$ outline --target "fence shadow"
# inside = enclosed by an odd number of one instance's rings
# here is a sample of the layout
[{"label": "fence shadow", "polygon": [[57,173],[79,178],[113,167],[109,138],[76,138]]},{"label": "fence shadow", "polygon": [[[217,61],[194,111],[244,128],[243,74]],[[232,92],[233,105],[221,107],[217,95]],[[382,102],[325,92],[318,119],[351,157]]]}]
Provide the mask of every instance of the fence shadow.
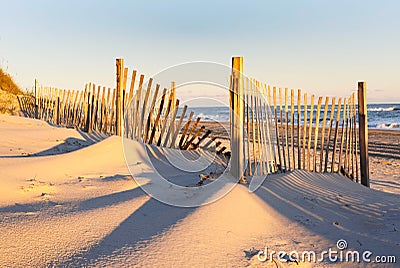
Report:
[{"label": "fence shadow", "polygon": [[176,207],[164,204],[152,198],[151,198],[133,213],[108,235],[102,239],[99,243],[92,247],[86,252],[74,255],[71,259],[61,264],[56,264],[63,266],[89,266],[93,264],[94,260],[100,260],[103,258],[108,258],[121,250],[129,250],[134,251],[139,250],[140,245],[160,234],[167,230],[175,224],[186,217],[196,209],[194,208],[186,208]]},{"label": "fence shadow", "polygon": [[94,144],[108,137],[108,136],[103,134],[94,132],[90,133],[86,133],[79,130],[76,131],[81,135],[82,139],[73,137],[66,138],[63,142],[52,147],[32,154],[20,155],[0,155],[0,159],[3,158],[14,158],[35,157],[46,156],[62,154],[72,152]]},{"label": "fence shadow", "polygon": [[399,202],[399,196],[392,194],[375,191],[354,183],[350,180],[338,174],[321,174],[302,171],[295,171],[282,175],[270,176],[255,193],[259,197],[267,204],[287,218],[298,223],[317,235],[322,236],[331,241],[333,247],[338,239],[346,239],[351,248],[362,248],[361,243],[365,246],[372,245],[376,248],[380,248],[381,253],[390,252],[396,245],[393,235],[400,236],[396,230],[397,223],[394,216],[400,213]]}]

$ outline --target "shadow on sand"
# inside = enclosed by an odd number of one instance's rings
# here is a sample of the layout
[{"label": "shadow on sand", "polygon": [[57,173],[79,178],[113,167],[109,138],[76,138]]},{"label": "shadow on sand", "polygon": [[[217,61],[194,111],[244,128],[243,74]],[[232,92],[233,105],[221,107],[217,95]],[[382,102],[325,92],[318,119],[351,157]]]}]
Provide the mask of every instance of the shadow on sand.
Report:
[{"label": "shadow on sand", "polygon": [[35,153],[31,154],[15,155],[6,155],[0,156],[0,158],[19,158],[32,157],[43,156],[56,155],[70,152],[75,151],[98,142],[108,137],[108,136],[103,134],[94,132],[90,133],[82,132],[84,131],[76,130],[81,136],[81,138],[70,137],[66,139],[61,143],[48,149]]},{"label": "shadow on sand", "polygon": [[87,266],[94,262],[111,256],[127,248],[130,250],[140,250],[140,245],[144,244],[151,239],[167,230],[194,211],[194,208],[184,208],[176,207],[164,204],[152,198],[151,198],[126,219],[115,229],[108,235],[103,238],[100,242],[92,247],[87,251],[73,256],[68,260],[63,263],[55,265],[68,266]]},{"label": "shadow on sand", "polygon": [[379,248],[381,254],[393,252],[395,248],[399,249],[400,233],[400,226],[396,220],[400,212],[399,203],[400,199],[398,195],[375,191],[355,183],[340,175],[309,173],[302,171],[296,171],[280,176],[270,176],[255,193],[260,198],[267,204],[287,218],[298,223],[317,235],[324,237],[332,242],[332,248],[336,248],[336,242],[340,239],[346,239],[350,248],[368,249],[368,247]]}]

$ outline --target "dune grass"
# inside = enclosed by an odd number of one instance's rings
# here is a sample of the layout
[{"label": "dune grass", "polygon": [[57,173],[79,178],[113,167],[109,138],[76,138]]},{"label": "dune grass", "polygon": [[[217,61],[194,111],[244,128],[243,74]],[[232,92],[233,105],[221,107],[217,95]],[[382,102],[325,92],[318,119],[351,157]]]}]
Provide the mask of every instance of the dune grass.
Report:
[{"label": "dune grass", "polygon": [[3,114],[9,114],[14,115],[18,114],[19,108],[18,101],[16,95],[20,94],[24,94],[23,93],[16,83],[13,81],[12,77],[0,68],[0,113]]},{"label": "dune grass", "polygon": [[11,76],[0,68],[0,89],[6,92],[16,95],[21,94],[23,93],[16,83],[14,81]]}]

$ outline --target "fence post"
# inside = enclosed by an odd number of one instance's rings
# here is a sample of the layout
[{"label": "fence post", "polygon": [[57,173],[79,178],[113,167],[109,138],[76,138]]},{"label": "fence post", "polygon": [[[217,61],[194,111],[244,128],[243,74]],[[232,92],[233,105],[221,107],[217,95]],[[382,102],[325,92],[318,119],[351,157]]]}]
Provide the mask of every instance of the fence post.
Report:
[{"label": "fence post", "polygon": [[244,152],[244,107],[244,95],[242,75],[243,71],[243,57],[232,57],[232,76],[230,94],[230,103],[231,115],[230,119],[231,123],[231,168],[231,173],[235,179],[242,179],[243,174]]},{"label": "fence post", "polygon": [[124,68],[124,60],[120,58],[121,59],[116,59],[116,111],[116,133],[118,136],[122,136],[123,113],[123,88]]},{"label": "fence post", "polygon": [[360,155],[360,166],[361,180],[361,184],[368,187],[370,186],[369,177],[369,167],[368,144],[368,128],[367,111],[366,88],[366,82],[358,82],[358,106],[359,128],[359,133]]},{"label": "fence post", "polygon": [[36,119],[38,119],[38,91],[37,93],[38,89],[37,87],[38,83],[37,79],[35,79],[34,91],[35,101],[34,114],[35,112],[34,117]]}]

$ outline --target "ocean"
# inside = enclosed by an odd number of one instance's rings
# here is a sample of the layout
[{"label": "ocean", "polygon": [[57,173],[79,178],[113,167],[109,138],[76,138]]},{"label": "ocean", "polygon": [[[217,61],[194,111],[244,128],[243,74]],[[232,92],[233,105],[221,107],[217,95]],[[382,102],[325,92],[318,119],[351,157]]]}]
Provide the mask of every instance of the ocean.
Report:
[{"label": "ocean", "polygon": [[[400,130],[400,104],[368,104],[368,122],[369,128],[374,129],[387,129]],[[229,122],[229,107],[189,107],[188,110],[194,112],[194,118],[200,117],[202,121],[208,121]],[[321,116],[321,122],[324,111],[322,106],[320,118]],[[327,117],[329,118],[330,113],[329,108]],[[309,117],[310,107],[308,107],[308,115]],[[315,114],[313,123],[315,124]],[[177,116],[181,115],[178,111]],[[304,108],[302,106],[302,114]],[[297,105],[294,109],[297,110]],[[279,107],[278,109],[278,116],[279,114]],[[343,107],[342,112],[343,114]]]}]

